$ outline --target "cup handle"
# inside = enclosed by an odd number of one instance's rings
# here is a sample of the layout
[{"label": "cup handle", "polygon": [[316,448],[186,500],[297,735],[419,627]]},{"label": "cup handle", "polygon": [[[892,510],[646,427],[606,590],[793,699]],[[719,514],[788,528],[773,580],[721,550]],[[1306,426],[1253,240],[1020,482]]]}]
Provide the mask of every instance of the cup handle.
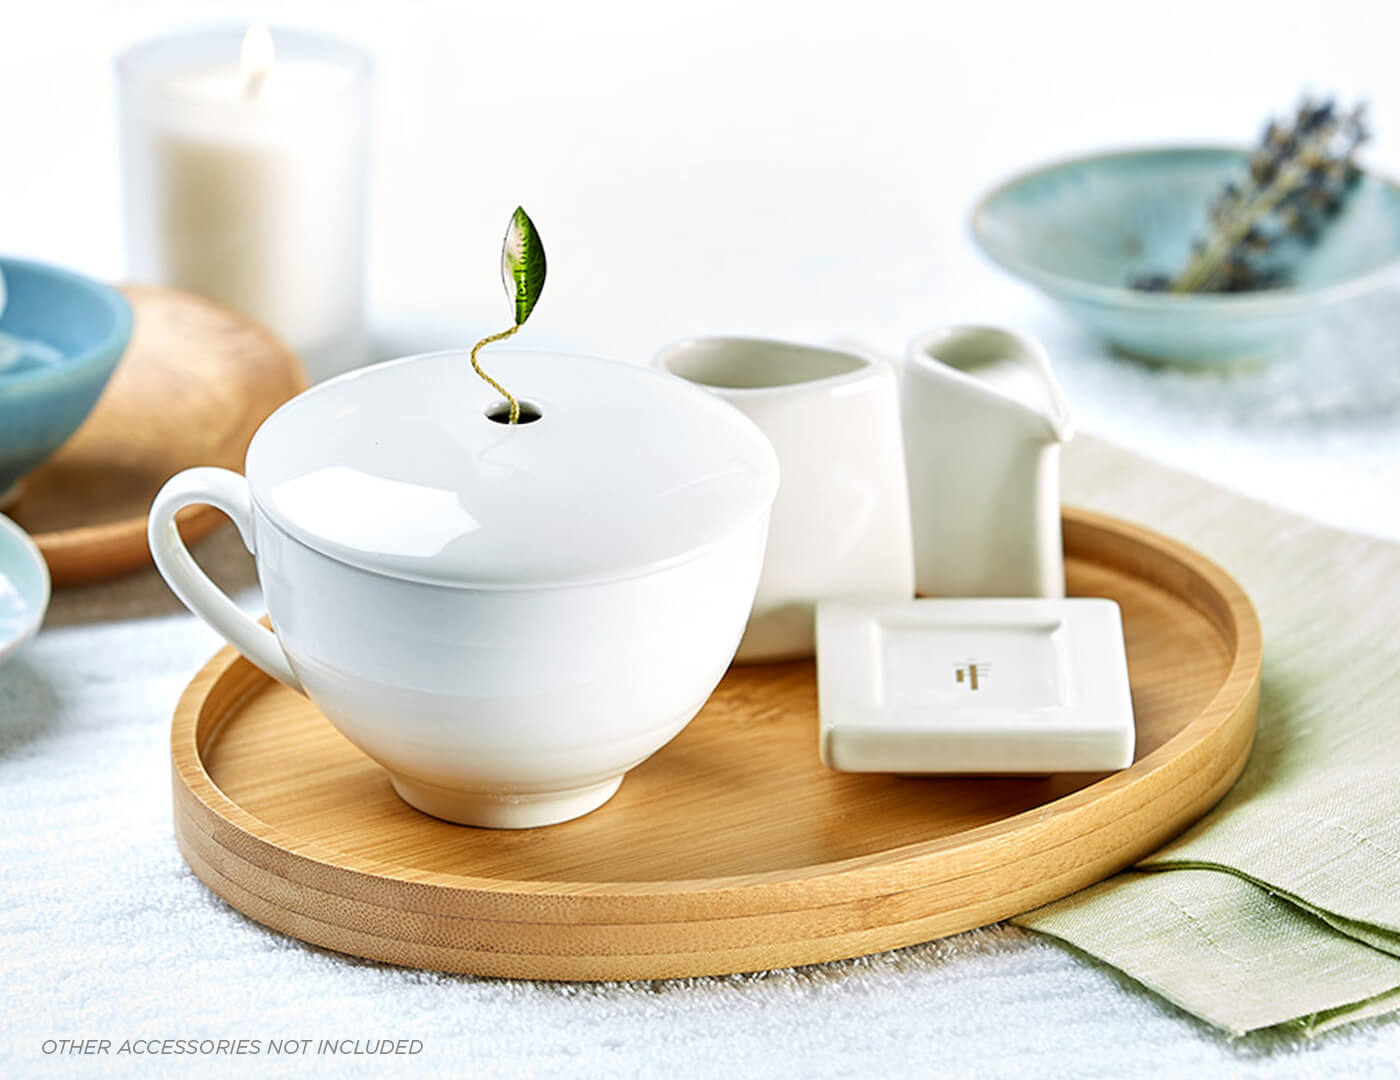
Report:
[{"label": "cup handle", "polygon": [[293,689],[305,693],[274,633],[243,612],[199,567],[180,536],[175,520],[177,512],[189,505],[204,504],[220,510],[232,520],[247,550],[255,555],[251,500],[246,478],[223,468],[202,467],[185,470],[168,480],[154,499],[148,521],[148,541],[157,569],[183,604],[222,636],[257,667]]}]

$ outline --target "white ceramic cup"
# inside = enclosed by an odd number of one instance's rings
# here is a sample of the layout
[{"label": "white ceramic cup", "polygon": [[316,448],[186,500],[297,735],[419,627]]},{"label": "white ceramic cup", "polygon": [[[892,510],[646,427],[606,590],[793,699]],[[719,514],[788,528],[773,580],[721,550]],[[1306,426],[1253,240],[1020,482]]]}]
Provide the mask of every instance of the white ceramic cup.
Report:
[{"label": "white ceramic cup", "polygon": [[[508,427],[490,419],[496,405],[461,353],[436,354],[365,369],[312,388],[269,417],[252,441],[245,477],[216,467],[186,470],[165,484],[152,506],[148,536],[157,567],[183,602],[261,669],[309,697],[347,738],[388,770],[395,790],[412,806],[452,822],[521,828],[567,820],[600,806],[617,790],[624,773],[670,740],[700,709],[730,663],[753,599],[778,473],[771,449],[749,422],[695,389],[642,368],[554,354],[501,352],[493,356],[543,414],[536,422]],[[244,614],[198,567],[178,535],[174,516],[194,503],[215,506],[231,517],[255,562],[274,633]]]},{"label": "white ceramic cup", "polygon": [[736,407],[756,423],[777,450],[783,479],[772,513],[768,545],[752,614],[736,658],[746,663],[808,658],[815,649],[815,607],[821,600],[834,597],[911,598],[914,591],[913,553],[896,372],[889,362],[848,351],[752,338],[710,337],[686,340],[661,349],[654,361],[657,367],[706,388]]}]

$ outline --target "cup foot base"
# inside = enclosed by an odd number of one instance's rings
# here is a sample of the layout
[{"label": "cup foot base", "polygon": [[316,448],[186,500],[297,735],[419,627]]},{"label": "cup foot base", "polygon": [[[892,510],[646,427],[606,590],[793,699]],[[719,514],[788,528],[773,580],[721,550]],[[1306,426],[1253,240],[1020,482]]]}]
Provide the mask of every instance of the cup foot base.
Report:
[{"label": "cup foot base", "polygon": [[432,816],[457,824],[500,829],[522,829],[561,823],[581,816],[601,806],[616,793],[624,777],[619,776],[598,784],[556,792],[515,795],[493,795],[476,792],[465,792],[422,783],[391,775],[390,779],[396,793],[412,807]]}]

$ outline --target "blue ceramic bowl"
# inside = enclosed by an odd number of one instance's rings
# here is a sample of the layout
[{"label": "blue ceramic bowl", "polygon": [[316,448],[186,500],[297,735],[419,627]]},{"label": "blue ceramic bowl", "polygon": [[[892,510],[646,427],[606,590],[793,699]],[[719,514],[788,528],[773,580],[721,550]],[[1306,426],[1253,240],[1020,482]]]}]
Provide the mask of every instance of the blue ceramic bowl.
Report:
[{"label": "blue ceramic bowl", "polygon": [[1271,355],[1286,347],[1322,311],[1374,289],[1400,265],[1400,187],[1368,173],[1316,247],[1299,251],[1292,286],[1253,293],[1180,295],[1135,291],[1125,284],[1139,272],[1173,272],[1187,261],[1193,241],[1203,235],[1208,208],[1228,180],[1243,175],[1247,153],[1237,149],[1200,147],[1128,151],[1080,158],[1035,170],[1008,181],[987,195],[974,210],[971,224],[976,241],[992,260],[1037,288],[1122,351],[1156,360],[1214,367]]},{"label": "blue ceramic bowl", "polygon": [[72,272],[33,262],[0,257],[8,298],[0,317],[0,330],[14,337],[40,342],[62,353],[59,361],[0,371],[0,508],[15,494],[21,477],[45,461],[78,427],[90,413],[129,341],[132,324],[131,309],[120,292]]}]

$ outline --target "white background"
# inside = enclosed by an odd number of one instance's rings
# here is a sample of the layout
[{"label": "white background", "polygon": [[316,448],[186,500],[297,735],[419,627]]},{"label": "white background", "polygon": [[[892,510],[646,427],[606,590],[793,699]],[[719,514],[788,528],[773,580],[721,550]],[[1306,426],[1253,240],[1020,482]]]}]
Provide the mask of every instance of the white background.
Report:
[{"label": "white background", "polygon": [[[965,221],[976,195],[1005,175],[1045,160],[1104,147],[1172,141],[1247,141],[1305,87],[1371,99],[1378,135],[1367,156],[1373,167],[1400,176],[1400,5],[1391,0],[921,3],[806,1],[389,3],[255,4],[241,10],[337,29],[372,46],[380,62],[370,282],[379,355],[470,343],[509,318],[496,261],[508,214],[522,202],[540,227],[551,259],[547,292],[519,342],[643,361],[661,344],[690,333],[739,332],[817,341],[853,337],[894,352],[915,332],[948,321],[998,321],[1044,336],[1082,425],[1223,482],[1332,522],[1400,538],[1400,308],[1391,292],[1310,336],[1291,360],[1229,377],[1162,372],[1115,359],[973,251]],[[137,580],[59,599],[44,635],[0,679],[0,758],[18,771],[11,850],[25,855],[0,903],[8,917],[0,972],[14,997],[0,1013],[1,1051],[32,1070],[40,1036],[268,1035],[403,1035],[431,1032],[434,1073],[485,1072],[760,1075],[858,1073],[878,1056],[943,1075],[1112,1074],[1152,1066],[1164,1075],[1393,1076],[1395,1024],[1357,1027],[1307,1048],[1296,1036],[1237,1044],[1061,949],[1006,929],[982,931],[829,969],[628,988],[482,982],[348,962],[253,927],[192,882],[168,841],[166,733],[169,706],[214,641],[192,618],[63,626],[172,600],[154,581]],[[119,46],[177,21],[239,10],[224,4],[85,0],[0,0],[0,249],[119,279],[123,272],[111,57]],[[77,783],[34,783],[42,754],[55,770],[80,762]],[[158,924],[174,955],[198,945],[201,963],[168,963],[150,942]],[[98,1075],[101,1061],[48,1061],[52,1074]],[[268,1061],[247,1072],[282,1076]]]},{"label": "white background", "polygon": [[119,45],[177,21],[240,12],[334,28],[371,46],[380,61],[370,282],[378,356],[463,344],[505,324],[496,255],[508,213],[522,202],[540,227],[550,258],[549,287],[520,344],[567,348],[640,361],[668,340],[693,333],[737,332],[820,341],[854,338],[894,352],[916,331],[947,321],[1001,321],[1045,338],[1082,425],[1227,484],[1336,524],[1400,538],[1400,306],[1389,292],[1312,333],[1289,359],[1228,377],[1155,371],[1110,356],[1034,294],[981,259],[969,240],[965,218],[977,195],[1006,174],[1052,158],[1103,147],[1171,141],[1252,141],[1265,116],[1288,108],[1304,88],[1372,101],[1377,136],[1366,157],[1373,167],[1400,176],[1400,11],[1391,0],[1133,3],[1081,0],[938,3],[706,0],[702,3],[378,2],[251,4],[122,0],[0,0],[0,251],[52,260],[112,279],[124,274],[110,59]]}]

